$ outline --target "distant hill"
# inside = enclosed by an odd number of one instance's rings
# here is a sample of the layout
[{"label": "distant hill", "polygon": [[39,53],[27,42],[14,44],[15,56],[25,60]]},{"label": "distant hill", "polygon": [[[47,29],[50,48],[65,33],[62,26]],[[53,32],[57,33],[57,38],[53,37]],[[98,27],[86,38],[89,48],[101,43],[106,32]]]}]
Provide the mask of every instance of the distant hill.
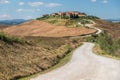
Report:
[{"label": "distant hill", "polygon": [[113,22],[120,22],[120,18],[116,19],[105,19],[106,21]]},{"label": "distant hill", "polygon": [[15,25],[20,24],[29,20],[19,19],[14,19],[12,20],[0,20],[0,24],[11,25]]},{"label": "distant hill", "polygon": [[11,25],[0,24],[0,29],[3,29],[11,26]]}]

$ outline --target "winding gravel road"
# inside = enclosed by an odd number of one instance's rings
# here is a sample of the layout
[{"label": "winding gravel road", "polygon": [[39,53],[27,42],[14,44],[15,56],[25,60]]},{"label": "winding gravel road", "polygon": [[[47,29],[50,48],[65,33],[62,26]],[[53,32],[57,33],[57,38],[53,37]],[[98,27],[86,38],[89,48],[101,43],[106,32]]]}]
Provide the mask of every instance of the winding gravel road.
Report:
[{"label": "winding gravel road", "polygon": [[92,52],[92,47],[93,49],[94,44],[90,43],[83,43],[85,44],[75,50],[73,55],[70,61],[71,62],[69,62],[65,65],[57,69],[42,75],[40,75],[37,77],[30,80],[120,80],[120,61],[118,60],[116,60],[100,56],[97,55]]}]

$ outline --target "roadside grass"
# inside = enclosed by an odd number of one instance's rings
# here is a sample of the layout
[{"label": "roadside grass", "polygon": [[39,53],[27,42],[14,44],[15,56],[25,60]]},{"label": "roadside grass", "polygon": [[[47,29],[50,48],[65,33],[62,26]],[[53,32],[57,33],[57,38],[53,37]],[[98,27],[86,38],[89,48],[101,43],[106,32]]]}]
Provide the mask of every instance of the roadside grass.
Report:
[{"label": "roadside grass", "polygon": [[118,59],[120,58],[120,39],[119,38],[115,40],[112,39],[112,38],[108,33],[104,32],[98,35],[92,35],[91,37],[87,38],[87,41],[96,43],[97,44],[94,49],[96,52],[97,53],[100,55],[103,55],[104,56],[113,58]]},{"label": "roadside grass", "polygon": [[113,55],[109,53],[107,53],[103,50],[101,49],[99,44],[95,43],[95,45],[93,49],[93,52],[98,55],[104,56],[105,57],[112,58],[118,60],[120,60],[120,57]]},{"label": "roadside grass", "polygon": [[[39,76],[37,75],[41,75],[49,72],[56,69],[61,67],[68,63],[70,60],[73,54],[74,50],[72,51],[66,55],[65,54],[64,58],[60,59],[58,63],[59,64],[57,64],[46,70],[32,75],[19,79],[17,80],[31,80],[29,79]],[[81,43],[80,45],[82,45]]]},{"label": "roadside grass", "polygon": [[71,60],[72,52],[68,54],[64,57],[64,58],[60,60],[58,64],[50,68],[49,69],[42,72],[37,73],[33,75],[25,77],[26,78],[17,79],[20,80],[30,80],[32,78],[36,77],[41,74],[44,74],[58,68],[64,65],[68,62],[69,62],[70,58]]}]

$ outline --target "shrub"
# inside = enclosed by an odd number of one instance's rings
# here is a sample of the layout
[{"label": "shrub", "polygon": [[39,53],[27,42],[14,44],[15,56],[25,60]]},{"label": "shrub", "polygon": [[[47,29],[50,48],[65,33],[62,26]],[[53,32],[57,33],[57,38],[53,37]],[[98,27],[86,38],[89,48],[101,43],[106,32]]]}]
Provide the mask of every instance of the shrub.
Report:
[{"label": "shrub", "polygon": [[16,37],[13,37],[9,36],[2,32],[0,32],[0,40],[5,41],[3,42],[11,44],[15,42],[17,43],[21,43],[26,42],[20,38]]},{"label": "shrub", "polygon": [[56,20],[53,20],[49,21],[49,23],[54,24],[58,21]]},{"label": "shrub", "polygon": [[102,33],[99,35],[92,35],[92,37],[88,38],[88,41],[95,42],[99,44],[101,48],[102,49],[106,52],[111,54],[114,55],[114,52],[119,49],[120,49],[120,39],[119,39],[115,41],[113,41],[112,37],[105,32],[103,33]]},{"label": "shrub", "polygon": [[99,17],[93,16],[88,16],[85,18],[90,19],[101,19]]}]

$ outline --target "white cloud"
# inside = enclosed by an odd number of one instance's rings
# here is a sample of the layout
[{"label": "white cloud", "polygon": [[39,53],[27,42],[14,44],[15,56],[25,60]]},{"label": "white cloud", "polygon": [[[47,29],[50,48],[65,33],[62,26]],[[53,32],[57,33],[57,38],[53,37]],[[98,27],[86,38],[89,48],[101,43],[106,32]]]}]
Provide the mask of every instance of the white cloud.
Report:
[{"label": "white cloud", "polygon": [[23,9],[18,9],[17,12],[23,12]]},{"label": "white cloud", "polygon": [[31,12],[40,11],[38,9],[17,9],[17,12]]},{"label": "white cloud", "polygon": [[19,2],[19,6],[20,4],[21,6],[25,4],[24,2]]},{"label": "white cloud", "polygon": [[[62,4],[56,3],[50,3],[38,2],[28,2],[29,5],[33,7],[41,6],[50,7],[57,7],[62,6]],[[39,11],[38,9],[37,11]]]},{"label": "white cloud", "polygon": [[10,19],[11,17],[11,16],[7,14],[2,14],[4,15],[0,15],[0,19]]},{"label": "white cloud", "polygon": [[42,2],[29,2],[28,4],[31,6],[35,7],[40,6],[45,4]]},{"label": "white cloud", "polygon": [[6,4],[9,3],[9,0],[0,0],[1,5],[2,4]]},{"label": "white cloud", "polygon": [[[104,3],[108,3],[108,0],[100,0]],[[98,0],[89,0],[92,2],[96,2]]]},{"label": "white cloud", "polygon": [[91,2],[96,2],[98,0],[91,0]]},{"label": "white cloud", "polygon": [[108,0],[103,0],[103,3],[108,3]]},{"label": "white cloud", "polygon": [[50,3],[45,6],[50,7],[55,7],[62,6],[62,4],[56,3]]},{"label": "white cloud", "polygon": [[32,19],[34,17],[30,16],[26,16],[26,19]]}]

